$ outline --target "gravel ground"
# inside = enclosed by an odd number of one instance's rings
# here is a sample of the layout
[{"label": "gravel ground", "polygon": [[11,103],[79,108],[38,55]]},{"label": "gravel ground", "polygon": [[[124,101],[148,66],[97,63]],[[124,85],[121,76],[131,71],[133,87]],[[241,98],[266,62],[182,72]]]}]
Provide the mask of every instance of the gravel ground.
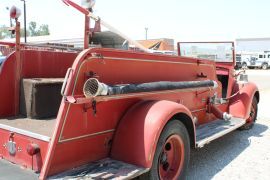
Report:
[{"label": "gravel ground", "polygon": [[201,149],[192,150],[190,160],[190,167],[187,176],[187,180],[196,180],[221,179],[254,180],[269,180],[270,178],[270,113],[268,100],[270,100],[270,70],[262,71],[264,70],[249,70],[248,72],[250,81],[256,82],[260,90],[261,100],[259,104],[258,120],[255,126],[250,131],[235,131],[213,142]]}]

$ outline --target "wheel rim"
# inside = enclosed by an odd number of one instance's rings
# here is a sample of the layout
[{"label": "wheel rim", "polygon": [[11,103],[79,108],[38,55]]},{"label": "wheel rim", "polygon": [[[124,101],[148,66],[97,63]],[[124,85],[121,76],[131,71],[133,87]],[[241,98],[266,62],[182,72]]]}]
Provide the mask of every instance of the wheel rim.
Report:
[{"label": "wheel rim", "polygon": [[263,69],[266,70],[267,68],[267,66],[265,65],[263,65]]},{"label": "wheel rim", "polygon": [[177,135],[171,135],[166,141],[162,149],[162,151],[159,158],[159,175],[160,179],[164,180],[168,179],[172,180],[178,178],[181,172],[183,166],[184,160],[184,144],[182,139]]},{"label": "wheel rim", "polygon": [[251,125],[254,124],[256,116],[256,106],[253,102],[252,104],[249,117],[246,122],[247,122],[247,125]]}]

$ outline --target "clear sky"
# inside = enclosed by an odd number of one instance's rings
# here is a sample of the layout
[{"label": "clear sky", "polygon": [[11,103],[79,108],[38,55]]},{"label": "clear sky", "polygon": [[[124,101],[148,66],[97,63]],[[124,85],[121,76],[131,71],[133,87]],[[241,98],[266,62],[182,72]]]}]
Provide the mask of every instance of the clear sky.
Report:
[{"label": "clear sky", "polygon": [[[237,38],[266,37],[270,37],[270,0],[166,0],[96,0],[95,13],[111,24],[127,34],[134,39],[145,39],[145,27],[149,27],[148,38],[173,38],[177,41],[200,41],[209,40],[213,41],[224,40],[233,40]],[[52,35],[57,36],[61,36],[78,37],[83,35],[83,27],[84,19],[82,15],[72,8],[67,6],[60,0],[26,0],[27,4],[27,21],[35,21],[39,23],[49,24]],[[23,9],[21,0],[0,0],[0,24],[9,25],[9,15],[5,7],[15,5]],[[80,3],[80,0],[73,1]],[[23,15],[20,19],[23,21]]]}]

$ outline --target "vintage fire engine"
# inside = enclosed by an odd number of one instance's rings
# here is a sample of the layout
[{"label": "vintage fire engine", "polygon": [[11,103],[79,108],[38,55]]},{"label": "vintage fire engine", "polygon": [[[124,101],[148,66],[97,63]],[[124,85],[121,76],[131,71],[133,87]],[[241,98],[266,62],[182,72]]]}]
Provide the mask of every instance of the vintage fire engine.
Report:
[{"label": "vintage fire engine", "polygon": [[[36,48],[19,42],[19,25],[16,7],[12,9],[12,17],[16,19],[16,44],[7,44],[16,47],[15,51],[8,56],[2,65],[0,75],[0,159],[0,165],[13,167],[15,171],[19,167],[25,167],[17,177],[23,177],[24,172],[32,179],[61,179],[65,178],[106,179],[129,179],[143,175],[150,179],[183,179],[188,168],[190,148],[199,148],[224,135],[237,129],[250,129],[256,120],[257,112],[257,105],[260,99],[259,92],[255,84],[248,81],[247,75],[243,72],[238,73],[234,72],[235,56],[233,42],[197,43],[178,43],[178,56],[172,56],[106,48],[88,48],[90,34],[90,40],[95,30],[100,28],[89,29],[89,18],[94,19],[97,26],[101,24],[110,26],[86,9],[68,0],[63,1],[85,14],[86,23],[85,40],[85,49],[80,52],[59,50],[42,47]],[[10,176],[5,175],[4,178],[11,179],[15,176],[11,172]]]}]

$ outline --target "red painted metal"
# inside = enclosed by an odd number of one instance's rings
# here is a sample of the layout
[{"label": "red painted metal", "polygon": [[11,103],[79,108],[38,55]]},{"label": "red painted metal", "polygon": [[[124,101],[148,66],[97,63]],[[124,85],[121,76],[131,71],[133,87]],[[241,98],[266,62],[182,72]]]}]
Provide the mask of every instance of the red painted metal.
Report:
[{"label": "red painted metal", "polygon": [[[193,117],[190,111],[183,105],[174,102],[168,101],[144,101],[138,103],[131,108],[125,115],[118,126],[117,131],[115,135],[111,152],[111,156],[115,159],[133,164],[144,167],[151,168],[154,155],[155,151],[159,137],[163,128],[172,117],[177,114],[186,114],[192,122]],[[194,127],[195,130],[195,124]]]},{"label": "red painted metal", "polygon": [[159,175],[161,179],[178,179],[179,176],[183,167],[184,161],[184,145],[183,141],[180,137],[176,135],[172,135],[172,136],[168,138],[164,145],[162,149],[162,155],[167,157],[164,158],[167,160],[162,159],[162,156],[159,160]]},{"label": "red painted metal", "polygon": [[[0,145],[1,143],[0,150],[0,157],[5,159],[13,163],[21,165],[22,167],[31,169],[35,171],[40,171],[42,166],[45,159],[46,151],[47,153],[48,142],[43,141],[38,139],[36,139],[23,135],[19,134],[15,132],[12,132],[14,134],[11,139],[11,132],[7,131],[7,130],[0,129],[1,138],[0,139]],[[38,145],[40,147],[41,151],[33,156],[28,154],[27,149],[27,147],[33,143]],[[16,154],[14,155],[10,155],[8,150],[7,143],[11,140],[15,142],[16,142]]]},{"label": "red painted metal", "polygon": [[238,92],[239,90],[240,92],[230,100],[229,109],[229,113],[236,117],[239,117],[244,119],[248,119],[249,117],[250,112],[252,104],[253,97],[254,97],[256,92],[259,92],[257,86],[253,83],[250,82],[246,84],[236,84],[234,85],[233,94]]},{"label": "red painted metal", "polygon": [[[23,78],[63,78],[67,70],[72,64],[77,54],[76,53],[52,52],[48,51],[26,50],[21,50],[21,72],[20,76]],[[16,116],[15,104],[18,107],[19,101],[14,97],[18,96],[19,91],[15,90],[15,86],[19,87],[20,83],[20,80],[16,79],[17,66],[15,52],[7,57],[7,59],[3,65],[2,69],[0,73],[0,78],[1,86],[6,88],[0,88],[0,101],[1,99],[0,108],[0,117]]]},{"label": "red painted metal", "polygon": [[[165,94],[157,96],[154,94],[138,98],[134,97],[129,99],[120,99],[116,98],[109,101],[105,99],[97,104],[97,113],[95,117],[90,104],[71,104],[67,102],[62,103],[58,116],[57,130],[53,136],[42,172],[41,177],[56,173],[72,167],[71,164],[79,164],[86,161],[84,154],[91,153],[87,147],[80,149],[80,156],[76,155],[78,151],[77,147],[79,142],[83,140],[90,143],[84,143],[90,145],[92,140],[98,137],[102,139],[104,146],[100,146],[99,152],[103,152],[107,151],[107,153],[98,155],[93,152],[95,154],[92,158],[95,160],[103,158],[109,155],[107,148],[104,143],[112,140],[113,135],[112,131],[116,129],[117,124],[125,112],[134,104],[142,100],[168,100],[182,103],[192,110],[203,109],[206,103],[202,101],[209,93],[203,93],[197,96],[194,93],[186,92],[184,97],[182,92],[174,93],[169,92]],[[93,71],[101,82],[109,84],[150,82],[154,81],[169,80],[175,81],[182,80],[193,80],[198,79],[197,74],[202,72],[212,79],[216,79],[215,73],[215,68],[213,62],[206,61],[202,61],[202,64],[198,65],[196,60],[191,60],[188,58],[183,58],[164,56],[149,54],[107,49],[90,49],[82,52],[76,59],[72,67],[72,74],[69,78],[65,94],[74,97],[83,95],[82,89],[88,73]],[[63,166],[55,171],[60,157],[60,153],[65,144],[69,149],[70,153],[65,156],[61,161]],[[199,118],[200,123],[204,123],[204,119],[205,109],[194,113]],[[94,134],[99,132],[103,132],[102,137]],[[171,74],[167,73],[167,68],[171,68]],[[194,71],[188,71],[193,67]],[[100,53],[102,56],[95,57]],[[196,103],[190,101],[192,98]],[[102,123],[105,119],[107,123]],[[140,73],[137,72],[140,68]],[[92,134],[95,138],[92,139]],[[149,71],[151,69],[156,71]],[[214,92],[210,92],[212,95]]]},{"label": "red painted metal", "polygon": [[84,38],[84,49],[88,49],[89,47],[89,42],[90,28],[90,16],[89,18],[86,14],[85,17],[85,29],[84,33],[85,31]]},{"label": "red painted metal", "polygon": [[[16,33],[16,44],[15,48],[16,62],[16,69],[15,82],[14,80],[15,86],[15,92],[14,97],[15,98],[14,105],[15,115],[16,117],[19,113],[19,103],[16,102],[19,102],[20,87],[20,83],[22,72],[21,74],[22,66],[21,58],[20,45],[20,23],[17,18],[15,19],[16,23],[15,31]],[[16,9],[15,11],[15,16],[16,14]]]},{"label": "red painted metal", "polygon": [[7,42],[0,41],[0,45],[10,46],[11,47],[15,47],[16,44],[15,43]]}]

